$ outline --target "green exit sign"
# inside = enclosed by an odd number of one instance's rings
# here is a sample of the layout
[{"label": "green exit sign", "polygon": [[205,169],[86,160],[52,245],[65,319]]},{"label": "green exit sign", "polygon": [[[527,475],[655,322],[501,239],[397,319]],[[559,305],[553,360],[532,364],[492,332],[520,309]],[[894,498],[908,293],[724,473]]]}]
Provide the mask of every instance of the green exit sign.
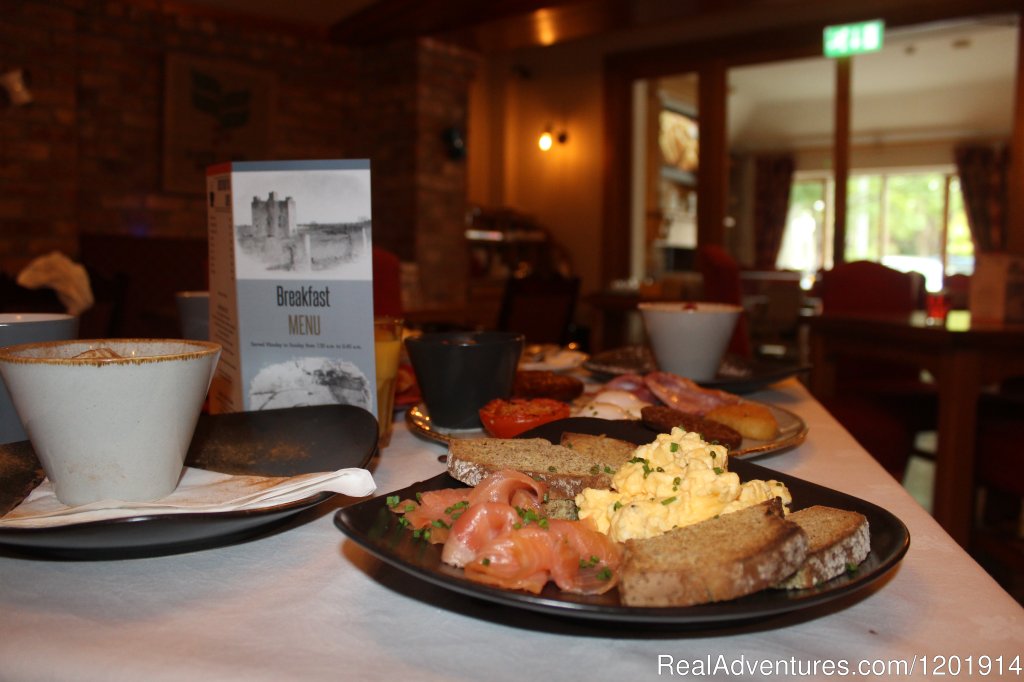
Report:
[{"label": "green exit sign", "polygon": [[865,22],[833,26],[829,26],[824,29],[824,56],[829,57],[843,57],[855,54],[880,50],[883,44],[884,28],[884,20],[874,20]]}]

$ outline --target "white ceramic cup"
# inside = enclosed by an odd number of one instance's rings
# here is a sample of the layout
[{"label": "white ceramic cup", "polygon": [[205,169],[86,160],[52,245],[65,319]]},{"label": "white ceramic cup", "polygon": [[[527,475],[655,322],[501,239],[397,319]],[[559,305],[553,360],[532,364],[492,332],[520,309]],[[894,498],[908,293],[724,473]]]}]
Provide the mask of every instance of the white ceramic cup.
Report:
[{"label": "white ceramic cup", "polygon": [[699,382],[713,379],[717,373],[742,308],[736,305],[702,302],[649,302],[639,306],[656,361],[660,369]]},{"label": "white ceramic cup", "polygon": [[[34,343],[0,348],[0,370],[21,420],[59,501],[67,505],[79,505],[101,500],[151,501],[164,497],[175,489],[221,350],[219,345],[203,341],[167,340],[106,339]],[[106,348],[120,357],[75,357]]]},{"label": "white ceramic cup", "polygon": [[[0,347],[31,342],[74,339],[77,335],[79,318],[71,315],[54,313],[0,313]],[[0,379],[0,444],[27,440],[27,435],[18,416],[4,382]]]}]

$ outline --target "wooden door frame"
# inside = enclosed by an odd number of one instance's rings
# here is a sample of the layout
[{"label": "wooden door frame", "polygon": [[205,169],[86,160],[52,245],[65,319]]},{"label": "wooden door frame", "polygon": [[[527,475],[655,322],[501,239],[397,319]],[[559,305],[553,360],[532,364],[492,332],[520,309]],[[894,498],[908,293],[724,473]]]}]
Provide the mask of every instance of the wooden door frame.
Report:
[{"label": "wooden door frame", "polygon": [[[834,14],[825,21],[801,23],[785,28],[713,38],[608,55],[604,60],[603,97],[604,112],[603,219],[600,271],[602,289],[615,280],[630,277],[631,222],[630,217],[631,179],[634,171],[631,157],[633,84],[638,80],[696,71],[702,83],[706,77],[721,85],[724,74],[730,67],[821,56],[822,33],[824,25],[883,18],[889,28],[991,14],[1021,14],[1018,0],[938,0],[932,4],[890,9],[867,17],[855,2],[834,2]],[[698,177],[698,243],[722,243],[726,188],[719,180],[727,170],[727,158],[719,153],[715,160],[703,151],[705,145],[718,150],[727,149],[725,118],[727,87],[701,87],[700,116],[701,155]],[[1011,171],[1012,186],[1024,185],[1024,77],[1018,66],[1015,99],[1017,106],[1011,138],[1011,158],[1016,160]],[[1010,234],[1010,249],[1024,251],[1024,192],[1010,192],[1009,215],[1019,234]],[[1024,63],[1024,46],[1019,46],[1018,64]],[[705,117],[704,106],[714,115]]]}]

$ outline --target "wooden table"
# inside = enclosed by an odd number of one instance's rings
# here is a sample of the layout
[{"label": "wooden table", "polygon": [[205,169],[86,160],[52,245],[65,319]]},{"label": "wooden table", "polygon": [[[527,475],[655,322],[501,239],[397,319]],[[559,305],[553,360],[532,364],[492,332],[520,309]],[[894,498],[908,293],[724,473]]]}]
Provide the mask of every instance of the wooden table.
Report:
[{"label": "wooden table", "polygon": [[976,426],[978,398],[983,388],[1011,376],[1024,375],[1024,325],[972,324],[967,311],[952,311],[944,322],[927,319],[922,312],[900,317],[821,316],[810,318],[812,371],[810,389],[817,398],[826,398],[835,394],[836,357],[841,354],[915,364],[930,372],[936,380],[938,392],[938,440],[933,515],[958,543],[966,547],[969,540],[973,516]]}]

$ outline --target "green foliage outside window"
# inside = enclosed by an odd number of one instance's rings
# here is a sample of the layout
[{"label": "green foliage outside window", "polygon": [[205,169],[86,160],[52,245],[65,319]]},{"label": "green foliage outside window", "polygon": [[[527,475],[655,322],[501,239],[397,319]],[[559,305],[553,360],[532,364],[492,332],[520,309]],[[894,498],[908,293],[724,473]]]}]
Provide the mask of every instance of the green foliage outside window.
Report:
[{"label": "green foliage outside window", "polygon": [[[938,276],[973,272],[974,252],[958,177],[942,171],[884,174],[855,174],[850,177],[847,186],[847,222],[844,260],[868,260],[885,262],[899,269],[914,269]],[[792,185],[786,231],[777,267],[803,271],[809,275],[832,265],[831,248],[834,230],[829,217],[833,215],[831,183],[827,176],[796,180]]]}]

